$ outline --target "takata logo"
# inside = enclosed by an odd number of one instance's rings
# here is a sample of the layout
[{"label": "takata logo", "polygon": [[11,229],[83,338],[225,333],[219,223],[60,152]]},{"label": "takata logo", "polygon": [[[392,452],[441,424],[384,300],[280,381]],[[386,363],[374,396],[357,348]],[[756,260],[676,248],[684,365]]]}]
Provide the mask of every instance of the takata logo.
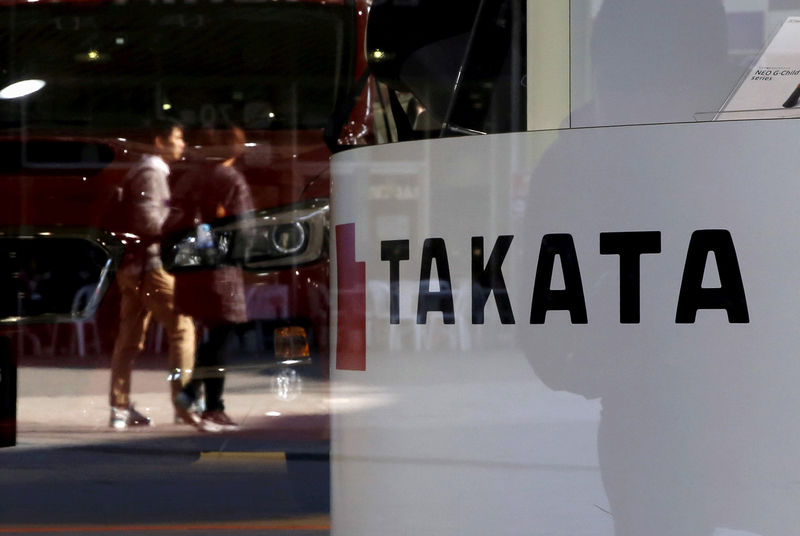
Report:
[{"label": "takata logo", "polygon": [[337,370],[366,370],[366,280],[365,263],[355,261],[355,223],[336,225],[337,277],[338,292],[336,366]]},{"label": "takata logo", "polygon": [[[724,229],[695,230],[689,239],[680,285],[676,286],[677,300],[675,324],[693,324],[700,309],[724,310],[730,323],[748,323],[750,319],[740,267],[731,233]],[[569,311],[571,324],[585,324],[589,322],[578,253],[571,234],[543,234],[538,247],[538,259],[532,269],[533,289],[526,321],[531,325],[544,324],[549,311]],[[366,304],[365,264],[355,260],[355,224],[337,225],[338,321],[337,369],[366,370],[365,314]],[[501,324],[516,324],[518,320],[512,307],[502,268],[514,238],[511,234],[497,237],[487,259],[484,237],[472,236],[470,245],[471,301],[471,317],[458,320],[483,325],[485,309],[492,294]],[[600,255],[616,255],[619,259],[619,323],[636,324],[640,322],[640,259],[642,255],[657,255],[661,253],[661,232],[654,231],[600,232],[598,242]],[[441,312],[444,324],[454,324],[456,320],[449,258],[444,238],[426,238],[421,249],[416,324],[426,324],[430,312]],[[388,286],[390,290],[389,323],[399,324],[401,264],[411,259],[410,240],[388,240],[380,243],[381,261],[387,263]],[[720,285],[712,288],[703,287],[706,270],[713,258]],[[551,289],[551,281],[558,258],[565,288]]]}]

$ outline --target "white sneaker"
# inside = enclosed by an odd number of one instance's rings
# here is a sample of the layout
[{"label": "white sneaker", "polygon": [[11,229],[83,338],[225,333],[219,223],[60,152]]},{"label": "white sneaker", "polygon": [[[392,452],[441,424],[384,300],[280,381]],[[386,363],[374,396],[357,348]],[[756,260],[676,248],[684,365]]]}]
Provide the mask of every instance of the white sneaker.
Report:
[{"label": "white sneaker", "polygon": [[109,426],[116,430],[121,431],[126,429],[130,426],[151,426],[152,422],[150,418],[137,411],[132,405],[127,408],[112,407]]},{"label": "white sneaker", "polygon": [[114,429],[120,431],[127,429],[128,424],[127,423],[129,416],[129,412],[127,409],[112,407],[109,426]]}]

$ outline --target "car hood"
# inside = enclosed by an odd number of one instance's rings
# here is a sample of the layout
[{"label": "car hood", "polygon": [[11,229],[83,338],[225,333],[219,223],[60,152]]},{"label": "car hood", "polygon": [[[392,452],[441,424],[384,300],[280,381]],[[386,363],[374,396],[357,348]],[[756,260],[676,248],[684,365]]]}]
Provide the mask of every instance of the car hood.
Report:
[{"label": "car hood", "polygon": [[[68,136],[53,134],[0,137],[0,226],[67,226],[74,227],[99,226],[106,205],[132,165],[144,154],[144,147],[125,138],[102,136]],[[245,153],[240,161],[242,171],[249,183],[255,209],[268,209],[315,197],[327,197],[329,190],[329,152],[324,143],[321,131],[276,131],[250,134]],[[190,146],[183,161],[173,164],[173,176],[178,177],[197,163],[207,159],[206,147]]]}]

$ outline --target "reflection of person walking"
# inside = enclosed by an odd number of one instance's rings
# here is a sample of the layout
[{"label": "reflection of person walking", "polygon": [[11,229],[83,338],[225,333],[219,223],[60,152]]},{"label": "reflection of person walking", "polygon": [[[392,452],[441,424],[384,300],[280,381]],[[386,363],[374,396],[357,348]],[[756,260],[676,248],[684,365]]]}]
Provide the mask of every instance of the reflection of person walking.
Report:
[{"label": "reflection of person walking", "polygon": [[[237,325],[247,320],[242,271],[239,266],[227,265],[176,273],[176,308],[181,312],[192,316],[208,328],[208,338],[199,345],[191,380],[175,398],[176,405],[188,411],[192,407],[196,407],[202,385],[205,396],[205,409],[198,427],[202,430],[213,432],[235,429],[237,425],[225,412],[223,397],[225,377],[225,356],[228,345],[236,331]],[[245,137],[241,129],[235,127],[214,132],[207,148],[216,158],[224,161],[205,173],[186,174],[175,187],[176,214],[183,214],[184,220],[179,226],[202,229],[205,223],[220,219],[240,218],[254,209],[249,188],[242,173],[233,166],[244,150]],[[247,232],[243,225],[237,238],[247,240]]]},{"label": "reflection of person walking", "polygon": [[[170,171],[168,164],[181,158],[185,145],[181,127],[171,123],[154,127],[151,137],[154,154],[146,155],[129,171],[122,188],[122,205],[128,230],[139,237],[140,243],[128,245],[117,279],[121,294],[119,333],[115,342],[111,363],[111,381],[110,398],[111,410],[110,427],[121,431],[130,426],[149,426],[151,422],[149,418],[135,410],[130,401],[131,374],[133,361],[143,348],[147,327],[152,317],[162,325],[168,337],[172,397],[187,383],[192,364],[195,346],[195,330],[191,318],[177,313],[174,307],[174,278],[163,269],[160,256],[160,242],[162,227],[168,215],[170,195],[167,179]],[[191,414],[176,406],[176,417],[192,423]]]}]

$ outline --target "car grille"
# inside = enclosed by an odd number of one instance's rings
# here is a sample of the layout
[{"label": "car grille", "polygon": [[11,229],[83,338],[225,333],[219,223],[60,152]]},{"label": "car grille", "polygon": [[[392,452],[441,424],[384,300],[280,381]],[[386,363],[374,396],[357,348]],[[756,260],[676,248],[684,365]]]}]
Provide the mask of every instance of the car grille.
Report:
[{"label": "car grille", "polygon": [[0,323],[28,323],[50,321],[67,321],[91,316],[108,286],[109,278],[118,265],[122,254],[122,246],[114,238],[94,230],[59,229],[0,229]]}]

